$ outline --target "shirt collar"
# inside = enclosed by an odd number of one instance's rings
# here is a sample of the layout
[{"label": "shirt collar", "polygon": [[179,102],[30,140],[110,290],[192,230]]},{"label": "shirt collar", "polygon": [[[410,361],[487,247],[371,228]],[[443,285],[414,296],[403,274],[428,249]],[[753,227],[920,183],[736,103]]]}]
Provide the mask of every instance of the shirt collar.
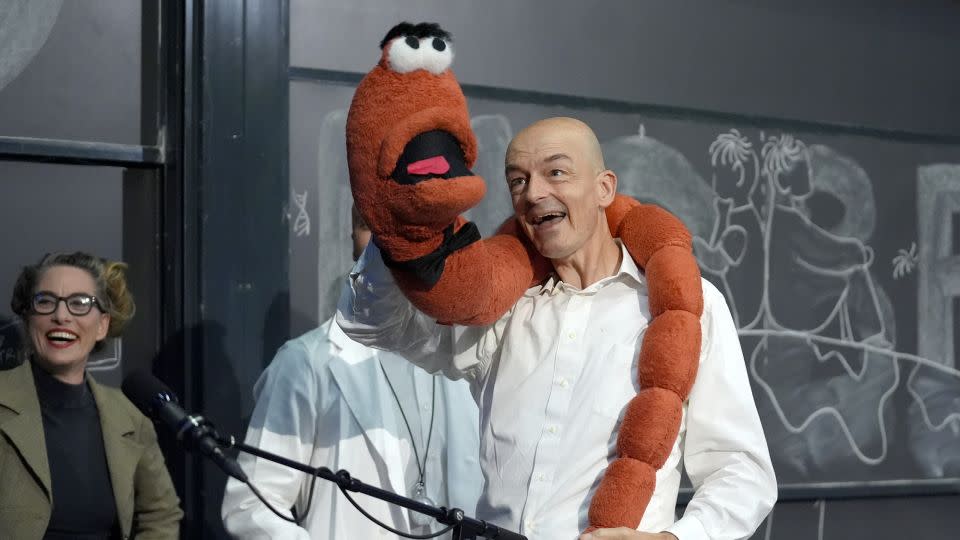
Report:
[{"label": "shirt collar", "polygon": [[620,267],[616,273],[597,282],[582,290],[562,282],[555,272],[550,273],[542,284],[533,287],[527,291],[526,296],[553,295],[563,292],[586,293],[591,293],[613,282],[632,283],[639,288],[645,288],[645,280],[643,274],[638,267],[626,247],[618,237],[615,241],[621,249],[622,254]]}]

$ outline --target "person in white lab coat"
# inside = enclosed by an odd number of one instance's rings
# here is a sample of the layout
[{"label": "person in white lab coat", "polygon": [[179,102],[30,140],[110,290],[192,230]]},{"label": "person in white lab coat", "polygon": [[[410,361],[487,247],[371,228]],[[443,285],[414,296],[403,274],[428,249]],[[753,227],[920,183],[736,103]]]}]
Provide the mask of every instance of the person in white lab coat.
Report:
[{"label": "person in white lab coat", "polygon": [[[464,381],[455,382],[429,374],[390,353],[374,350],[350,340],[331,319],[322,326],[284,344],[254,387],[256,402],[245,443],[315,467],[325,466],[333,470],[346,469],[353,477],[372,485],[433,504],[462,509],[472,516],[483,484],[479,467],[478,410]],[[283,520],[257,499],[249,487],[232,478],[227,482],[222,509],[225,528],[236,538],[319,539],[398,538],[361,515],[332,483],[318,479],[308,508],[311,480],[306,474],[242,453],[238,459],[254,486],[282,513],[294,508],[301,524]],[[442,528],[418,514],[354,492],[353,497],[371,515],[396,529],[421,534]],[[369,241],[369,231],[354,211],[354,259]]]}]

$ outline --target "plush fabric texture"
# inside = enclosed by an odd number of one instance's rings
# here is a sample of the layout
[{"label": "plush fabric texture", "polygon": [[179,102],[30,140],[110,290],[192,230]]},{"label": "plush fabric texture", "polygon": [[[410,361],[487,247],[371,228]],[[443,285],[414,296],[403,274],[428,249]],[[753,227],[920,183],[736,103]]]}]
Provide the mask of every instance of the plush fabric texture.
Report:
[{"label": "plush fabric texture", "polygon": [[[619,455],[608,467],[591,502],[588,530],[605,527],[637,527],[655,488],[655,471],[665,463],[678,433],[682,408],[697,375],[701,335],[699,320],[703,304],[700,274],[692,252],[691,235],[681,222],[669,212],[619,194],[605,212],[611,232],[620,238],[641,269],[645,270],[652,319],[644,335],[637,371],[641,390],[629,404],[616,441]],[[463,156],[443,155],[446,161],[462,159],[467,168],[472,167],[478,151],[463,94],[450,69],[436,76],[424,68],[399,74],[389,68],[390,39],[386,39],[380,61],[357,88],[347,119],[347,145],[351,187],[358,210],[373,232],[376,243],[389,258],[403,263],[435,252],[443,241],[443,230],[451,225],[456,232],[466,223],[460,214],[479,203],[485,192],[483,179],[477,176],[439,177],[415,177],[415,183],[401,183],[391,177],[411,140],[421,133],[437,130],[448,132],[459,144]],[[394,267],[390,269],[404,293],[418,309],[444,323],[487,326],[503,316],[532,284],[540,283],[552,269],[550,262],[537,253],[511,218],[493,237],[469,244],[446,257],[442,276],[432,287]],[[423,155],[417,160],[432,160],[433,156]],[[402,32],[392,39],[403,39]]]},{"label": "plush fabric texture", "polygon": [[645,268],[650,257],[661,248],[668,246],[677,246],[692,249],[692,237],[680,220],[662,208],[647,204],[641,204],[629,211],[617,229],[617,234],[624,242],[639,265]]},{"label": "plush fabric texture", "polygon": [[[400,272],[392,272],[398,284],[410,301],[422,311],[444,323],[466,325],[490,325],[507,312],[533,281],[533,268],[530,263],[530,253],[522,241],[515,235],[497,235],[491,238],[473,244],[452,254],[446,261],[444,274],[434,286],[429,288],[410,276]],[[517,260],[527,264],[513,264]],[[458,223],[462,223],[464,218],[458,218]]]},{"label": "plush fabric texture", "polygon": [[687,397],[695,379],[699,361],[701,338],[699,317],[689,312],[676,310],[666,312],[652,320],[644,336],[639,357],[638,376],[641,388],[657,387],[671,391],[683,400]]},{"label": "plush fabric texture", "polygon": [[698,316],[702,315],[703,305],[702,285],[700,281],[700,274],[696,261],[690,254],[690,249],[671,245],[660,249],[651,256],[645,269],[647,279],[657,282],[658,287],[649,293],[649,303],[651,314],[656,317],[669,310],[683,310]]},{"label": "plush fabric texture", "polygon": [[588,513],[590,529],[603,528],[612,528],[624,526],[636,528],[640,521],[653,492],[656,481],[656,469],[649,464],[635,459],[622,457],[613,461],[609,466],[594,495]]},{"label": "plush fabric texture", "polygon": [[[613,202],[605,211],[605,213],[610,231],[613,236],[618,237],[622,236],[618,229],[623,222],[627,214],[632,210],[640,206],[641,203],[630,197],[621,194],[617,194]],[[631,253],[636,260],[637,254]]]},{"label": "plush fabric texture", "polygon": [[[641,389],[628,405],[618,435],[617,447],[619,455],[648,463],[656,469],[662,468],[678,435],[682,412],[682,403],[677,394],[671,390],[653,387]],[[650,410],[656,410],[661,412],[662,417],[653,418],[646,412]]]},{"label": "plush fabric texture", "polygon": [[436,76],[424,70],[401,74],[389,70],[384,59],[362,80],[355,93],[347,119],[347,153],[351,185],[359,212],[382,248],[392,259],[400,261],[417,258],[433,251],[442,241],[442,229],[452,223],[456,217],[477,204],[485,194],[484,180],[476,175],[450,179],[428,179],[413,185],[401,185],[390,178],[404,145],[418,133],[432,129],[442,129],[451,133],[460,143],[466,166],[471,168],[476,158],[476,140],[471,128],[464,96],[451,70]]}]

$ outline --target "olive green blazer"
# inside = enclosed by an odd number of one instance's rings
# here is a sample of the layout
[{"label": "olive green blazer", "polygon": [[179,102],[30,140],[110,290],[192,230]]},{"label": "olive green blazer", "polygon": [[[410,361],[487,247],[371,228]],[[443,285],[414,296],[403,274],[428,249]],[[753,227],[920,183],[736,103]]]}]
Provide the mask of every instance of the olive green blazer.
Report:
[{"label": "olive green blazer", "polygon": [[[159,448],[152,423],[116,389],[99,385],[87,374],[87,380],[99,412],[108,467],[123,538],[156,539],[178,538],[182,514],[176,493]],[[41,539],[48,525],[56,495],[51,492],[51,482],[40,407],[29,361],[16,368],[0,372],[0,538]]]}]

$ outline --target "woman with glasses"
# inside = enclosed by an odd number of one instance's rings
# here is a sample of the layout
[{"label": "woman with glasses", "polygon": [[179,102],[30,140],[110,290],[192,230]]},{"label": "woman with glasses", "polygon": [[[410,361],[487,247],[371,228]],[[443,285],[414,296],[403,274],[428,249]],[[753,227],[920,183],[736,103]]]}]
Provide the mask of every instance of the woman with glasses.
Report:
[{"label": "woman with glasses", "polygon": [[182,511],[150,422],[118,390],[97,384],[85,371],[91,354],[103,347],[105,338],[119,336],[136,309],[125,279],[126,265],[79,252],[46,256],[41,262],[24,268],[17,279],[10,304],[23,323],[23,364],[0,374],[0,538],[88,539],[129,538],[147,539],[177,538]]}]

